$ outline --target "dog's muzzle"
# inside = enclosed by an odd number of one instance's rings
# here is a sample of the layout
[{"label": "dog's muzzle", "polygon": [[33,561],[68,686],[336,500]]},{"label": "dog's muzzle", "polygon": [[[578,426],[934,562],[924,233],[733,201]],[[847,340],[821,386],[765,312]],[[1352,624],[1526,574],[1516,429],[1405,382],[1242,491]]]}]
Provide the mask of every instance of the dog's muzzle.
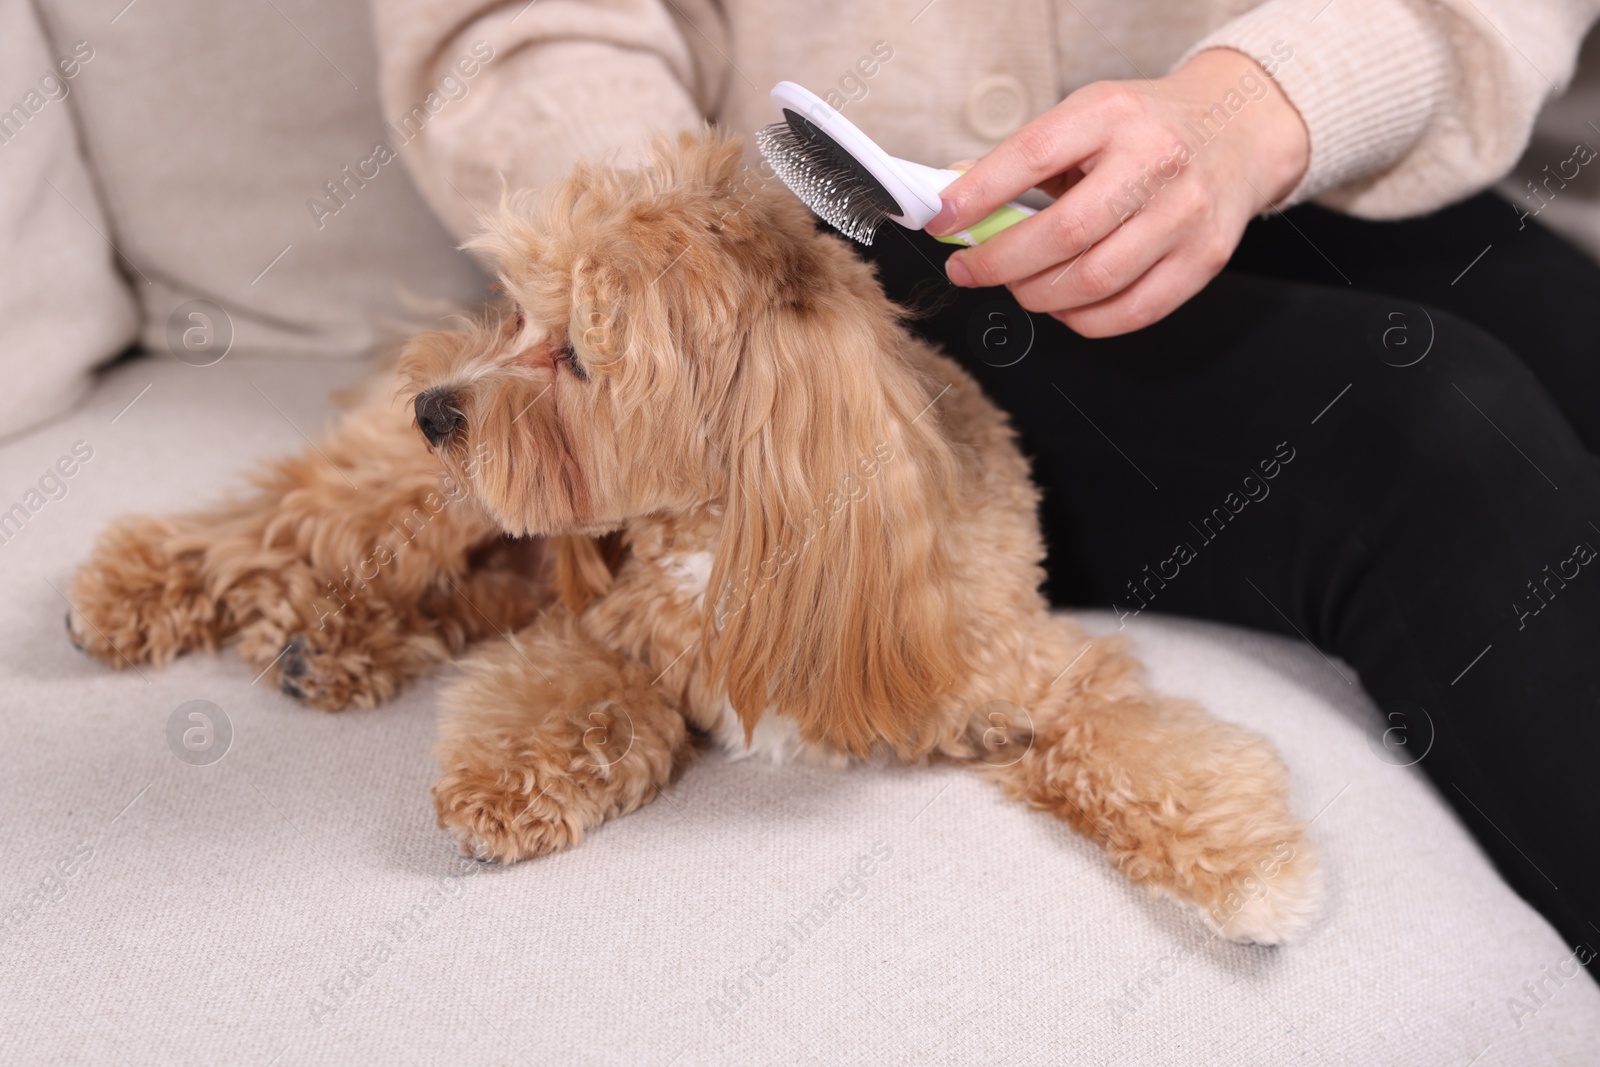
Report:
[{"label": "dog's muzzle", "polygon": [[447,388],[435,387],[424,391],[415,398],[414,407],[417,423],[422,433],[432,447],[438,447],[446,443],[458,433],[465,424],[466,418],[457,406],[455,394]]}]

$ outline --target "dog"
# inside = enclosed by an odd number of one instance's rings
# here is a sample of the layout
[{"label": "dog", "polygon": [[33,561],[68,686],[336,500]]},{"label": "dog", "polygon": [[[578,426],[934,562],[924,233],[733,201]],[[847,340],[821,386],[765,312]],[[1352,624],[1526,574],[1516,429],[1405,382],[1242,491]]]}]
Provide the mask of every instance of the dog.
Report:
[{"label": "dog", "polygon": [[740,141],[710,132],[658,142],[638,169],[584,166],[544,194],[508,197],[471,246],[497,262],[503,301],[454,329],[417,335],[321,445],[269,466],[252,495],[186,517],[121,519],[102,535],[70,590],[72,639],[108,664],[164,664],[183,651],[231,645],[289,694],[322,709],[376,705],[434,665],[466,653],[443,699],[433,794],[439,823],[469,856],[506,863],[562,849],[656,796],[708,738],[735,753],[838,764],[861,758],[964,761],[1101,845],[1130,880],[1191,906],[1223,937],[1272,944],[1300,935],[1318,916],[1323,884],[1306,825],[1289,811],[1286,768],[1265,739],[1146,688],[1121,637],[1091,637],[1043,600],[1038,495],[1006,419],[958,365],[912,335],[866,265],[777,184],[751,179]]}]

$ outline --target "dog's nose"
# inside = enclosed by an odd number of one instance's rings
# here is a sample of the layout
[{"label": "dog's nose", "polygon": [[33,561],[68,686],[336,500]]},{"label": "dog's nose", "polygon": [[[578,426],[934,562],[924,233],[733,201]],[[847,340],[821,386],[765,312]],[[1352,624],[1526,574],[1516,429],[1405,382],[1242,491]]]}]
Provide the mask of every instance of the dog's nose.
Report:
[{"label": "dog's nose", "polygon": [[414,407],[417,423],[430,445],[437,447],[449,441],[465,424],[465,417],[458,408],[455,394],[446,387],[436,387],[424,391],[415,398]]}]

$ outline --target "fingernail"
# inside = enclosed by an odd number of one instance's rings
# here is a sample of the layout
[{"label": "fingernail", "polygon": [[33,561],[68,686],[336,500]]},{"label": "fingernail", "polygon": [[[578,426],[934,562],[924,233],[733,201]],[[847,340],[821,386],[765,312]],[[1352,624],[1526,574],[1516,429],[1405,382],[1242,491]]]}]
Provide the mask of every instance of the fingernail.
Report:
[{"label": "fingernail", "polygon": [[944,236],[954,228],[954,224],[957,213],[955,206],[947,201],[942,201],[940,211],[930,220],[925,229],[934,236]]},{"label": "fingernail", "polygon": [[954,284],[963,287],[970,287],[974,280],[969,268],[964,263],[961,256],[957,254],[950,257],[947,261],[946,267],[948,279]]}]

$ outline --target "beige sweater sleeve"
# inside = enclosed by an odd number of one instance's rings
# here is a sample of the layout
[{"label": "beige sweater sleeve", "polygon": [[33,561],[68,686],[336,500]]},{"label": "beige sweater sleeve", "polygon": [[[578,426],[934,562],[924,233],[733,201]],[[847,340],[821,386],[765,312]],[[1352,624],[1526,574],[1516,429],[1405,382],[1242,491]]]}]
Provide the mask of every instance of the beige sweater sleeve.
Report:
[{"label": "beige sweater sleeve", "polygon": [[503,187],[540,187],[564,176],[578,159],[629,161],[653,132],[700,128],[722,92],[726,28],[711,0],[515,0],[372,0],[381,71],[381,92],[391,137],[429,203],[458,238],[475,233],[481,213],[497,205]]},{"label": "beige sweater sleeve", "polygon": [[1600,0],[1268,0],[1210,34],[1183,57],[1208,48],[1229,47],[1259,58],[1293,52],[1270,71],[1308,125],[1311,153],[1308,173],[1285,203],[1311,200],[1366,218],[1398,218],[1431,210],[1486,188],[1509,171],[1526,147],[1536,115],[1545,100],[1563,91],[1573,75],[1579,44],[1600,7]]}]

